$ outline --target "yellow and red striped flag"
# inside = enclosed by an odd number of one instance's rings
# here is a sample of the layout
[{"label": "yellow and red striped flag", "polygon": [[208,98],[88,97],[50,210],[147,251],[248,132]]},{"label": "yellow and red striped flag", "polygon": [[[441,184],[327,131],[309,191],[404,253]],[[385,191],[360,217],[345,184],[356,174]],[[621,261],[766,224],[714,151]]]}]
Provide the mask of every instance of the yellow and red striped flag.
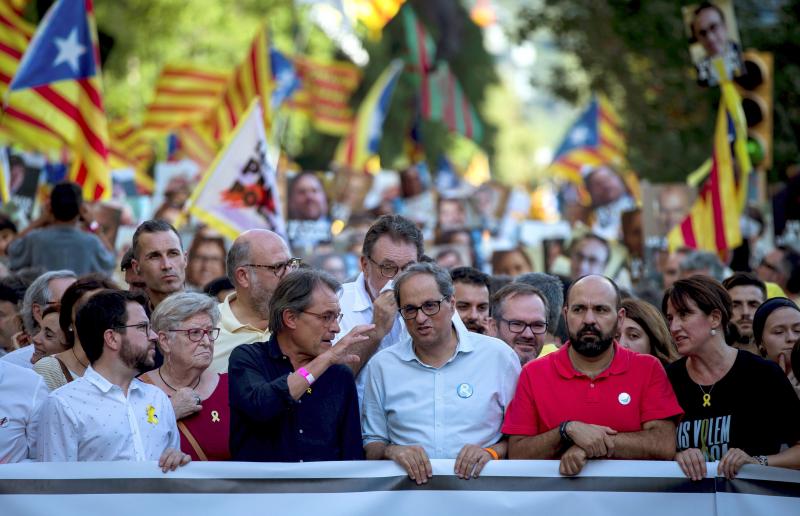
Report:
[{"label": "yellow and red striped flag", "polygon": [[263,110],[264,126],[269,129],[271,116],[269,110],[272,87],[268,37],[266,23],[259,28],[244,60],[237,67],[229,79],[223,92],[219,103],[211,114],[210,126],[214,139],[219,142],[225,141],[232,132],[254,99],[260,99]]},{"label": "yellow and red striped flag", "polygon": [[294,64],[301,82],[301,87],[291,98],[288,103],[289,108],[306,113],[310,118],[315,129],[322,133],[340,136],[348,133],[352,127],[354,114],[349,104],[350,98],[361,83],[362,73],[356,65],[342,61],[326,61],[305,56],[294,58]]},{"label": "yellow and red striped flag", "polygon": [[148,175],[147,170],[155,156],[151,140],[147,136],[142,128],[134,126],[127,118],[119,118],[109,121],[108,125],[109,137],[109,164],[112,170],[124,168],[134,169],[134,179],[139,190],[144,193],[151,193],[154,189],[153,178]]},{"label": "yellow and red striped flag", "polygon": [[[0,97],[5,98],[10,83],[16,73],[21,59],[36,28],[19,15],[25,3],[11,0],[0,0]],[[4,141],[18,144],[24,147],[49,153],[54,156],[64,145],[59,136],[51,129],[27,105],[4,106],[3,116],[4,122],[0,127],[0,136]]]},{"label": "yellow and red striped flag", "polygon": [[219,143],[214,138],[209,128],[201,124],[196,124],[192,125],[179,127],[174,130],[173,135],[177,143],[175,149],[170,154],[170,160],[190,159],[196,163],[201,171],[206,170],[212,163],[220,147]]},{"label": "yellow and red striped flag", "polygon": [[183,125],[206,119],[214,108],[219,104],[221,95],[225,91],[231,74],[229,70],[191,65],[180,65],[172,64],[164,67],[156,83],[154,100],[148,105],[144,118],[143,126],[148,130],[162,132]]},{"label": "yellow and red striped flag", "polygon": [[[685,247],[719,253],[739,246],[742,242],[740,226],[740,217],[745,205],[747,194],[748,175],[753,170],[746,148],[747,133],[745,120],[741,108],[741,101],[729,78],[728,79],[721,82],[722,95],[717,116],[710,172],[699,192],[698,197],[689,214],[682,222],[670,231],[667,237],[670,250]],[[734,166],[734,156],[737,163],[741,177],[737,178]],[[719,73],[719,77],[728,77],[723,73]]]},{"label": "yellow and red striped flag", "polygon": [[[82,186],[85,198],[92,200],[111,198],[111,176],[107,161],[108,140],[106,119],[103,104],[99,52],[92,0],[58,0],[47,12],[26,50],[6,93],[5,112],[2,123],[12,134],[34,127],[42,133],[50,131],[59,137],[72,152],[73,163],[69,178]],[[29,114],[30,120],[25,120],[19,113]]]}]

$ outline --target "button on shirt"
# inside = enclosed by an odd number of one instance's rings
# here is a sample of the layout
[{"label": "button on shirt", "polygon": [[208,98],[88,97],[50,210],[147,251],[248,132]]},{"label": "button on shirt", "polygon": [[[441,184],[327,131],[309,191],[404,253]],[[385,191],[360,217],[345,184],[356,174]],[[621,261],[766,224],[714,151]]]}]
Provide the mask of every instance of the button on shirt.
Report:
[{"label": "button on shirt", "polygon": [[267,341],[271,337],[268,329],[260,329],[250,325],[241,323],[234,314],[229,303],[237,298],[235,292],[228,295],[223,302],[218,305],[220,313],[220,333],[214,344],[214,357],[209,369],[217,373],[227,373],[230,355],[234,348],[240,345]]},{"label": "button on shirt", "polygon": [[157,461],[166,448],[179,449],[180,445],[175,415],[168,397],[159,389],[135,379],[130,383],[127,398],[121,388],[111,383],[89,366],[83,376],[52,392],[43,407],[40,434],[40,444],[41,460],[47,462],[96,461]]},{"label": "button on shirt", "polygon": [[0,464],[19,462],[33,456],[33,447],[36,441],[37,418],[38,410],[48,395],[48,390],[42,378],[33,371],[4,362],[0,361]]},{"label": "button on shirt", "polygon": [[422,363],[414,353],[411,341],[391,347],[375,355],[367,365],[364,372],[366,387],[363,401],[362,428],[365,445],[371,442],[381,442],[399,445],[421,444],[430,458],[455,458],[465,444],[476,444],[483,447],[496,443],[502,436],[500,429],[505,410],[512,398],[521,367],[518,357],[508,345],[498,339],[467,331],[463,325],[454,324],[458,340],[456,351],[447,363],[437,369]]},{"label": "button on shirt", "polygon": [[[334,344],[356,326],[366,324],[371,324],[373,316],[373,303],[367,291],[363,272],[358,275],[355,281],[343,284],[340,296],[340,304],[343,315],[340,325],[340,331],[334,340]],[[402,319],[398,313],[390,330],[379,343],[376,353],[395,344],[406,342],[410,342],[410,336]],[[356,378],[356,383],[359,400],[363,399],[365,376],[362,371]]]},{"label": "button on shirt", "polygon": [[305,393],[296,401],[290,395],[287,379],[293,369],[290,361],[282,352],[274,335],[269,341],[236,348],[231,355],[229,369],[229,390],[231,414],[230,447],[232,459],[240,461],[287,462],[356,460],[363,459],[357,397],[351,370],[343,365],[332,365],[314,382],[310,393]]}]

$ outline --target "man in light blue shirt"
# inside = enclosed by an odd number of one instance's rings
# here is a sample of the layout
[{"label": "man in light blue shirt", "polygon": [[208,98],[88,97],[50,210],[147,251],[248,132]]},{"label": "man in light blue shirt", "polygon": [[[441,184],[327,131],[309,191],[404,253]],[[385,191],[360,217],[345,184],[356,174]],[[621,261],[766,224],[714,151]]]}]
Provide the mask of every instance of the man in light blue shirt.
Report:
[{"label": "man in light blue shirt", "polygon": [[467,331],[463,324],[455,324],[454,288],[448,272],[433,264],[421,263],[411,266],[395,279],[394,294],[411,339],[383,350],[372,358],[364,371],[365,389],[362,407],[362,429],[366,457],[373,460],[392,459],[407,471],[411,479],[422,485],[432,476],[430,458],[456,458],[455,473],[462,478],[476,477],[488,460],[505,457],[506,443],[500,430],[505,410],[512,398],[521,369],[520,362],[515,353],[501,340]]}]

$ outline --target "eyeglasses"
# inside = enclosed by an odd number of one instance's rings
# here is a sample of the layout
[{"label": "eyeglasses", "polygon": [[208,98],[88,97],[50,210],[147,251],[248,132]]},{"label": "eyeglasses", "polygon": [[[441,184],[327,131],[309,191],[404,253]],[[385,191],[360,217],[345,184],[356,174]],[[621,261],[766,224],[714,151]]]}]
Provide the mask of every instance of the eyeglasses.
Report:
[{"label": "eyeglasses", "polygon": [[546,333],[547,327],[547,323],[542,321],[536,321],[531,323],[527,323],[523,321],[515,320],[508,320],[497,316],[498,320],[506,322],[511,332],[519,334],[524,333],[526,328],[530,327],[532,333],[537,335]]},{"label": "eyeglasses", "polygon": [[220,332],[220,328],[205,329],[201,328],[192,328],[188,329],[172,329],[166,331],[173,332],[185,332],[191,342],[200,342],[204,336],[208,336],[209,341],[214,342],[218,337]]},{"label": "eyeglasses", "polygon": [[144,333],[149,335],[151,327],[150,322],[141,322],[135,324],[114,326],[113,329],[128,328],[135,328]]},{"label": "eyeglasses", "polygon": [[427,301],[418,306],[410,305],[406,305],[398,310],[404,319],[408,320],[415,319],[420,309],[426,316],[435,316],[440,310],[441,304],[447,297],[446,295],[437,301]]},{"label": "eyeglasses", "polygon": [[291,258],[288,260],[274,265],[256,264],[242,264],[241,266],[267,269],[273,272],[274,275],[279,278],[283,276],[287,270],[292,271],[297,269],[301,265],[302,261],[300,258]]},{"label": "eyeglasses", "polygon": [[383,277],[390,279],[394,278],[398,273],[399,271],[404,270],[413,264],[413,262],[401,267],[391,263],[379,264],[369,256],[367,256],[368,260],[380,269],[380,272]]},{"label": "eyeglasses", "polygon": [[341,322],[344,314],[342,312],[334,313],[330,312],[322,314],[318,314],[310,311],[302,310],[301,312],[312,315],[321,320],[324,324],[329,325],[336,321],[337,323]]}]

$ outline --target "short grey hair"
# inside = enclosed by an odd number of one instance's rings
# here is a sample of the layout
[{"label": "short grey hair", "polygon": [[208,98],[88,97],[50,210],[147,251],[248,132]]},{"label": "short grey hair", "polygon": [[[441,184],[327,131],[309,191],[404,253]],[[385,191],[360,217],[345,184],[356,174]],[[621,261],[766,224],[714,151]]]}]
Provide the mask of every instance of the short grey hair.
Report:
[{"label": "short grey hair", "polygon": [[717,255],[713,253],[705,251],[690,251],[680,262],[679,267],[679,271],[683,273],[689,271],[695,271],[704,269],[708,269],[711,277],[721,283],[725,278],[725,267]]},{"label": "short grey hair", "polygon": [[153,329],[157,332],[175,329],[189,318],[197,314],[205,314],[209,316],[214,327],[219,323],[220,315],[217,300],[205,294],[194,292],[178,292],[169,296],[160,303],[152,313],[151,322]]},{"label": "short grey hair", "polygon": [[31,337],[38,327],[38,325],[33,316],[33,304],[41,306],[44,310],[52,294],[49,287],[49,281],[56,279],[77,279],[77,275],[71,270],[64,269],[44,273],[31,283],[25,293],[21,313],[25,330]]},{"label": "short grey hair", "polygon": [[448,298],[452,298],[454,294],[454,286],[450,275],[448,271],[434,263],[428,262],[420,262],[412,265],[398,275],[394,280],[394,296],[398,306],[400,306],[400,291],[402,284],[412,277],[421,274],[427,274],[433,277],[436,282],[439,291],[441,295]]},{"label": "short grey hair", "polygon": [[549,274],[539,272],[520,274],[514,281],[516,283],[522,283],[530,285],[539,290],[542,296],[546,301],[546,306],[548,309],[547,322],[548,328],[554,331],[558,324],[564,302],[563,282],[556,276]]},{"label": "short grey hair", "polygon": [[341,284],[332,276],[326,272],[319,270],[307,268],[301,268],[286,275],[281,279],[269,303],[269,328],[273,335],[279,334],[284,330],[283,313],[288,310],[298,313],[304,311],[310,306],[313,294],[318,285],[330,288],[336,294],[341,290]]},{"label": "short grey hair", "polygon": [[236,269],[250,260],[250,241],[243,239],[236,239],[233,243],[228,252],[226,259],[226,276],[236,288],[235,273]]},{"label": "short grey hair", "polygon": [[[521,282],[515,281],[503,287],[492,295],[490,306],[490,316],[495,319],[503,317],[503,311],[506,300],[516,296],[536,296],[540,298],[544,306],[547,319],[546,321],[548,329],[551,333],[555,330],[555,326],[550,326],[549,312],[550,313],[548,300],[541,290],[525,282]],[[557,325],[558,319],[557,317],[554,324]]]}]

